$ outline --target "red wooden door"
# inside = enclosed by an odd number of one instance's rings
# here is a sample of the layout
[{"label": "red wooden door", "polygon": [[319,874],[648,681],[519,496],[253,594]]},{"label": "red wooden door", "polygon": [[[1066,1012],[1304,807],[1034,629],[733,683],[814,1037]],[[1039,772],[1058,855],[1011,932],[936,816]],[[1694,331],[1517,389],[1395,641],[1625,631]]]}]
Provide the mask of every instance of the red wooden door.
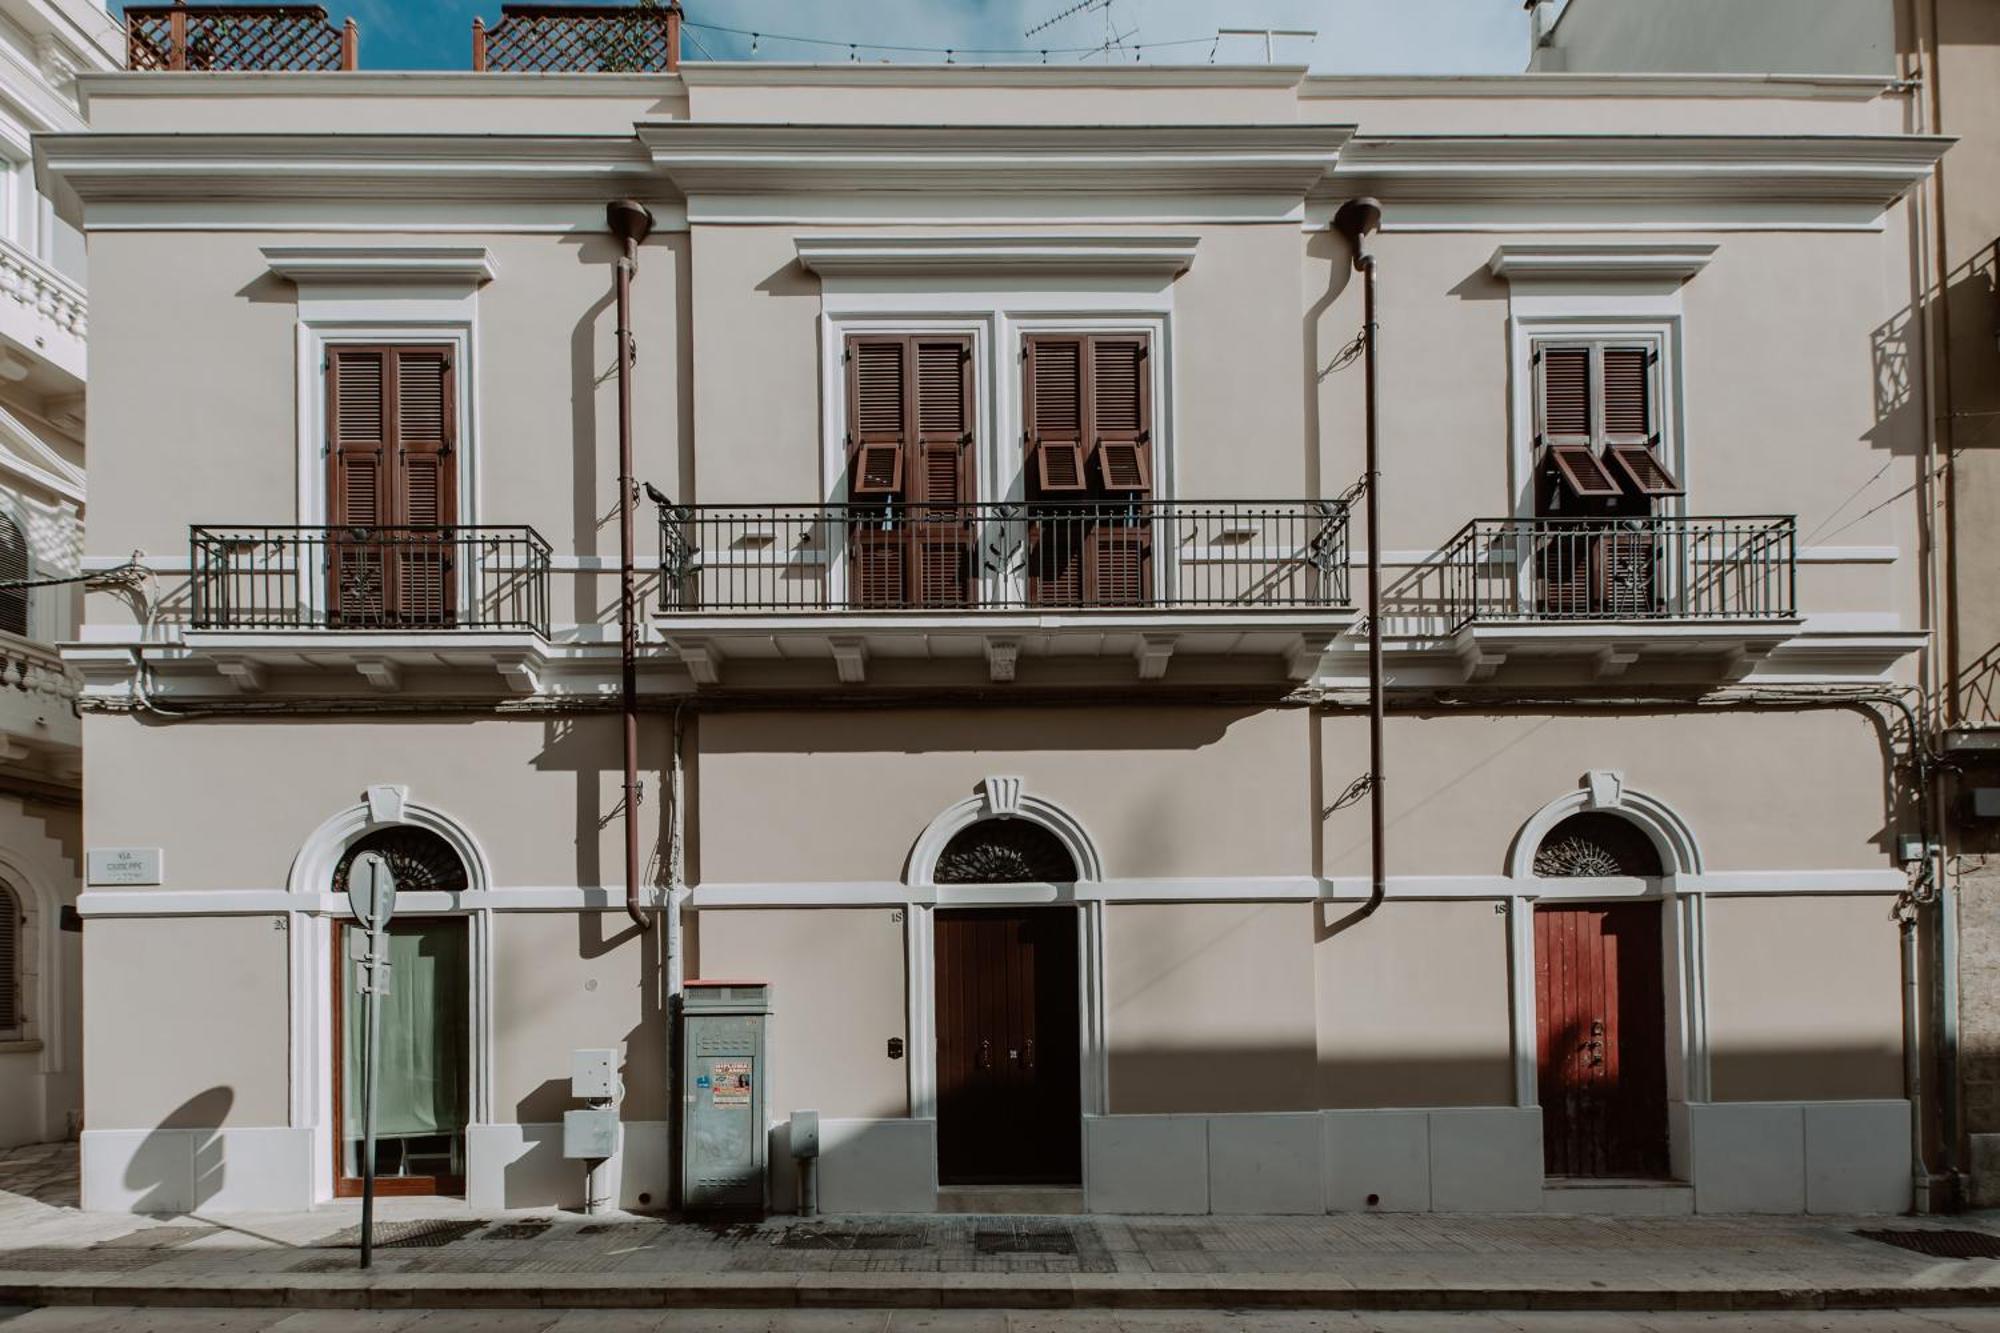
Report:
[{"label": "red wooden door", "polygon": [[1535,973],[1538,1031],[1539,1098],[1544,1126],[1545,1169],[1549,1175],[1568,1177],[1643,1177],[1668,1173],[1666,1115],[1661,910],[1657,903],[1541,906],[1535,911]]},{"label": "red wooden door", "polygon": [[1064,908],[939,911],[936,923],[936,979],[939,1170],[943,1183],[1073,1183],[1080,1179],[1080,1095],[1075,911]]}]

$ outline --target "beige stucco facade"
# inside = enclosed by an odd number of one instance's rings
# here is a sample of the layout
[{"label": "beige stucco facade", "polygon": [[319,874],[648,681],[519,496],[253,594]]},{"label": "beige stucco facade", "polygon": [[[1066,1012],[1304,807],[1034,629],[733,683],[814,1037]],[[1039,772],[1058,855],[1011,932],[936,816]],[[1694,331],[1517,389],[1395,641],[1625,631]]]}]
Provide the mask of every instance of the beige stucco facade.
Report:
[{"label": "beige stucco facade", "polygon": [[[1630,1019],[1632,1050],[1659,1075],[1657,1174],[1693,1209],[1773,1115],[1837,1106],[1872,1125],[1874,1148],[1846,1166],[1793,1158],[1858,1210],[1902,1208],[1910,1185],[1896,839],[1912,829],[1893,700],[1922,673],[1921,421],[1884,384],[1884,333],[1912,303],[1913,189],[1945,145],[1909,134],[1893,92],[1840,83],[1597,86],[1583,135],[1561,81],[1339,81],[1281,69],[693,68],[675,77],[113,76],[86,80],[95,129],[40,144],[42,181],[88,234],[98,321],[91,558],[137,552],[153,578],[136,596],[93,595],[69,660],[85,679],[86,846],[159,851],[160,884],[92,884],[85,895],[85,1203],[93,1208],[306,1207],[337,1194],[336,877],[359,841],[391,832],[444,848],[455,871],[409,892],[404,912],[464,923],[462,1176],[448,1182],[482,1206],[577,1202],[584,1175],[560,1150],[572,1050],[612,1048],[623,1085],[616,1195],[629,1206],[677,1198],[676,1121],[692,1105],[674,1013],[687,980],[769,983],[762,1092],[772,1208],[790,1208],[792,1113],[824,1117],[823,1203],[836,1212],[962,1207],[964,1069],[1059,1058],[1057,1130],[1086,1207],[1206,1212],[1223,1140],[1336,1207],[1577,1208],[1544,1142],[1538,919],[1636,931],[1662,998]],[[1473,519],[1535,522],[1537,348],[1586,334],[1654,349],[1656,447],[1684,484],[1648,521],[1708,534],[1639,609],[1481,611],[1467,586],[1533,583],[1537,565],[1459,540]],[[328,351],[383,344],[446,348],[454,364],[456,529],[532,525],[546,565],[465,543],[451,622],[361,626],[333,615],[326,550],[361,539],[328,507]],[[1028,596],[1008,533],[1031,496],[1025,337],[1143,337],[1153,583],[1134,601],[1072,607]],[[860,334],[963,339],[973,593],[891,607],[849,595],[848,338]],[[1371,902],[1360,518],[1349,488],[1364,471],[1359,278],[1331,210],[1358,192],[1381,197],[1380,324],[1388,883]],[[616,334],[603,203],[619,194],[653,209],[634,289],[634,474],[664,495],[665,552],[642,504],[637,805],[624,808],[618,711]],[[967,994],[1026,998],[965,939],[992,921],[1037,940],[1033,1021],[968,1058]],[[1535,860],[1596,819],[1628,834],[1585,874]],[[540,622],[473,623],[498,579],[545,583]],[[623,915],[626,819],[639,825],[643,927]]]}]

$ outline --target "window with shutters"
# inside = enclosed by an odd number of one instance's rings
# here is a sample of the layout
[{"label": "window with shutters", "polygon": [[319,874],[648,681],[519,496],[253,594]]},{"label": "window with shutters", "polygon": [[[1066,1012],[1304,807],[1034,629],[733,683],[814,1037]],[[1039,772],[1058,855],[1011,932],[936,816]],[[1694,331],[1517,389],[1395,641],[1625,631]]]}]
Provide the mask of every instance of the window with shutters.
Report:
[{"label": "window with shutters", "polygon": [[974,425],[976,418],[972,338],[962,334],[868,334],[849,335],[845,347],[847,389],[846,482],[849,504],[846,532],[848,598],[853,605],[871,609],[944,608],[974,604],[977,592],[973,556],[976,449]]},{"label": "window with shutters", "polygon": [[1151,338],[1145,333],[1037,333],[1025,335],[1022,349],[1024,474],[1029,510],[1026,550],[1029,601],[1035,605],[1140,606],[1152,601],[1154,586],[1154,463]]},{"label": "window with shutters", "polygon": [[448,345],[335,344],[326,348],[327,586],[331,622],[346,627],[450,625],[457,603],[451,527],[457,523],[457,418],[455,349]]},{"label": "window with shutters", "polygon": [[1665,457],[1663,347],[1656,338],[1638,337],[1540,337],[1531,343],[1535,439],[1534,514],[1552,521],[1537,530],[1532,554],[1538,612],[1557,617],[1598,618],[1654,614],[1662,599],[1660,535],[1650,523],[1660,502],[1683,494]]}]

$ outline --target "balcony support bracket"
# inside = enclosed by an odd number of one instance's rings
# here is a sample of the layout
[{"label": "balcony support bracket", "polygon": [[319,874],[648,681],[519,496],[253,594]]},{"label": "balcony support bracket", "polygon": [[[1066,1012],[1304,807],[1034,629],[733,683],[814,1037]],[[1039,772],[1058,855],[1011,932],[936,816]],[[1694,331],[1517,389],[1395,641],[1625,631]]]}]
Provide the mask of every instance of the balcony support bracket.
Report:
[{"label": "balcony support bracket", "polygon": [[831,637],[829,644],[839,681],[846,684],[859,684],[866,682],[867,652],[865,640],[857,637]]},{"label": "balcony support bracket", "polygon": [[1490,680],[1506,662],[1507,654],[1479,641],[1469,627],[1460,631],[1452,648],[1459,660],[1464,681],[1468,683],[1478,683]]},{"label": "balcony support bracket", "polygon": [[1177,642],[1177,637],[1170,635],[1142,635],[1135,649],[1139,677],[1144,680],[1158,680],[1165,677]]},{"label": "balcony support bracket", "polygon": [[669,638],[667,645],[686,669],[696,686],[711,686],[720,684],[722,653],[709,641],[681,638]]},{"label": "balcony support bracket", "polygon": [[385,692],[392,692],[401,688],[402,676],[400,667],[391,660],[371,658],[356,660],[355,668],[373,689]]},{"label": "balcony support bracket", "polygon": [[231,683],[239,693],[259,693],[264,690],[266,681],[265,667],[261,663],[245,659],[225,658],[215,660],[216,671]]},{"label": "balcony support bracket", "polygon": [[1601,680],[1615,678],[1623,675],[1627,669],[1639,661],[1641,654],[1637,650],[1615,646],[1605,646],[1597,651],[1592,658],[1592,673],[1594,678]]},{"label": "balcony support bracket", "polygon": [[540,676],[534,662],[525,658],[502,658],[495,663],[496,671],[516,694],[531,695],[540,690]]},{"label": "balcony support bracket", "polygon": [[990,678],[995,683],[1010,683],[1016,680],[1018,659],[1021,645],[1018,638],[987,637],[983,642]]}]

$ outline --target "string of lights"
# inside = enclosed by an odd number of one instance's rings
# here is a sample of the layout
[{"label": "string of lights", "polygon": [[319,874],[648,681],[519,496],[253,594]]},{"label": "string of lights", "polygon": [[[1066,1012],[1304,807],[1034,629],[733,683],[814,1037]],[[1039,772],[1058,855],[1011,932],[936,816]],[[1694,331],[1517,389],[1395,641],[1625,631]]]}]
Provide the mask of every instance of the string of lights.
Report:
[{"label": "string of lights", "polygon": [[[850,59],[858,60],[862,53],[880,53],[938,56],[950,61],[958,57],[1040,57],[1045,61],[1052,56],[1086,56],[1110,49],[1108,43],[1071,46],[1003,47],[940,47],[859,41],[769,32],[689,20],[683,21],[684,28],[749,39],[753,56],[758,53],[763,42],[794,43],[808,46],[849,51]],[[1197,37],[1135,44],[1134,51],[1175,49],[1196,46],[1209,46],[1211,62],[1219,44],[1218,34]]]}]

